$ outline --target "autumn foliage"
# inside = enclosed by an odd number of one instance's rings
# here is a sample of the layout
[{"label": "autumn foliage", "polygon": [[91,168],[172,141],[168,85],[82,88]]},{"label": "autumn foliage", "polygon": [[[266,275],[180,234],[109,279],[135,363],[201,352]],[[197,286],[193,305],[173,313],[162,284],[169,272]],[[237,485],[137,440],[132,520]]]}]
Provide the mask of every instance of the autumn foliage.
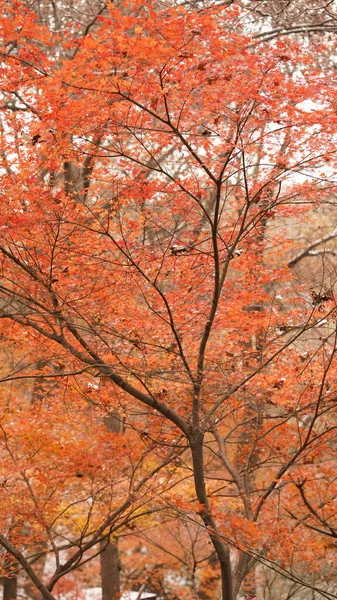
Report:
[{"label": "autumn foliage", "polygon": [[[295,233],[314,211],[334,202],[336,157],[335,76],[320,71],[309,48],[280,38],[261,48],[244,29],[245,11],[234,4],[198,10],[134,1],[126,8],[110,4],[81,35],[71,23],[58,32],[40,23],[36,14],[18,2],[1,2],[2,110],[1,114],[0,299],[2,364],[0,408],[2,480],[0,494],[4,574],[18,565],[34,578],[34,553],[49,552],[56,556],[56,571],[39,591],[51,600],[56,582],[95,554],[96,543],[139,523],[155,545],[164,520],[189,531],[205,540],[196,551],[200,580],[182,591],[186,598],[215,587],[220,573],[223,600],[233,600],[259,560],[305,586],[307,570],[330,572],[331,539],[336,537],[335,497],[336,311],[333,281],[312,288],[298,279],[288,265],[302,247]],[[118,433],[107,430],[107,416],[124,424]],[[177,564],[191,564],[174,548]],[[60,549],[67,549],[67,563],[61,561]],[[207,539],[212,550],[202,553]]]}]

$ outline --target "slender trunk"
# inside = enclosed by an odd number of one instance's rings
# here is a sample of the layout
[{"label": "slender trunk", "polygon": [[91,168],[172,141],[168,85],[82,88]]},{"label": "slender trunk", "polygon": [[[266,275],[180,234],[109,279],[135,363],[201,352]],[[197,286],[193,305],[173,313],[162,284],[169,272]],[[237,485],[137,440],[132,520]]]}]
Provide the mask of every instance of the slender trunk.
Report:
[{"label": "slender trunk", "polygon": [[[101,552],[100,556],[101,574],[102,600],[112,600],[118,596],[120,592],[120,571],[118,547],[118,540],[116,539],[112,541],[105,540],[101,542]],[[123,420],[116,410],[104,418],[104,422],[107,430],[113,433],[123,433],[124,429],[124,425]]]},{"label": "slender trunk", "polygon": [[17,578],[18,577],[14,576],[10,578],[4,577],[3,580],[3,600],[16,600],[17,596]]},{"label": "slender trunk", "polygon": [[200,514],[211,540],[219,560],[221,576],[222,596],[222,600],[234,600],[233,591],[232,571],[231,567],[229,547],[222,541],[218,533],[216,524],[211,512],[206,491],[205,480],[203,454],[203,434],[199,431],[192,433],[190,440],[190,445],[192,454],[194,481],[197,498],[202,507]]},{"label": "slender trunk", "polygon": [[100,556],[101,570],[102,600],[112,600],[118,597],[120,590],[120,577],[119,566],[118,543],[116,539],[114,542],[109,542],[103,541],[101,544],[101,552]]}]

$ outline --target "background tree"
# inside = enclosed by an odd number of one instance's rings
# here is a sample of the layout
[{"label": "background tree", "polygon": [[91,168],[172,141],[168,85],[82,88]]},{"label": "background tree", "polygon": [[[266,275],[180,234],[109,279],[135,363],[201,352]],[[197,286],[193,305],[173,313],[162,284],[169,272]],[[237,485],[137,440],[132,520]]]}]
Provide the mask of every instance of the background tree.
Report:
[{"label": "background tree", "polygon": [[[164,457],[153,456],[150,464],[146,463],[148,449],[129,428],[126,436],[108,430],[102,419],[102,411],[91,403],[92,388],[84,381],[72,385],[66,377],[44,379],[44,393],[29,395],[29,378],[24,380],[24,387],[7,383],[1,398],[1,453],[2,471],[1,494],[1,527],[4,552],[2,557],[1,572],[8,576],[8,595],[12,598],[18,565],[11,555],[10,548],[22,549],[43,583],[46,579],[49,591],[55,587],[59,594],[70,584],[61,580],[67,575],[99,554],[101,550],[109,554],[110,548],[109,540],[128,526],[135,527],[136,521],[149,515],[147,498],[153,485],[159,494],[165,487],[158,477]],[[114,595],[118,585],[118,579],[112,582]],[[97,384],[94,388],[96,399],[99,393]],[[47,555],[49,568],[44,571]],[[103,568],[111,568],[103,562]],[[32,590],[26,585],[29,595]],[[111,421],[111,415],[104,418]]]}]

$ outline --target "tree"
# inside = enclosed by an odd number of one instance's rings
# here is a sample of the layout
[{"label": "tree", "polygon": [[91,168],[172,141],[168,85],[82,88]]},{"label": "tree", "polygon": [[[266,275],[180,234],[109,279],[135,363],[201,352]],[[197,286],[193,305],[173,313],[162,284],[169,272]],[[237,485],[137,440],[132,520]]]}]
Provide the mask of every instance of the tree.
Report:
[{"label": "tree", "polygon": [[[193,475],[194,490],[186,500],[177,490],[161,501],[172,504],[207,532],[220,566],[223,600],[234,598],[257,560],[274,563],[302,583],[302,575],[291,572],[293,543],[302,549],[301,565],[312,563],[316,537],[303,537],[302,517],[294,528],[289,508],[309,460],[327,461],[334,434],[336,377],[332,374],[336,354],[334,289],[297,289],[287,264],[295,252],[288,229],[314,205],[332,201],[334,192],[336,110],[333,78],[319,71],[309,51],[278,39],[262,53],[241,25],[241,9],[234,5],[218,6],[206,11],[134,2],[128,14],[111,5],[95,21],[95,26],[78,39],[71,29],[60,37],[41,25],[28,9],[3,3],[4,94],[19,94],[19,110],[3,109],[2,172],[1,314],[5,331],[24,346],[27,361],[20,376],[30,376],[40,355],[48,358],[44,377],[53,377],[50,359],[61,356],[67,372],[58,374],[59,380],[82,377],[101,382],[105,393],[95,395],[93,402],[108,411],[123,414],[153,455],[167,453],[184,438],[190,453],[183,466]],[[2,538],[3,543],[27,571],[26,561]],[[307,340],[324,323],[315,345]],[[296,493],[296,501],[303,507],[303,495]],[[49,600],[52,596],[45,587],[42,592]],[[233,569],[230,552],[237,558]]]},{"label": "tree", "polygon": [[[1,457],[2,469],[1,492],[1,519],[2,545],[6,552],[1,556],[1,573],[8,576],[8,594],[12,594],[22,548],[28,561],[35,565],[37,560],[49,555],[56,566],[49,565],[46,585],[50,591],[54,588],[60,593],[63,585],[62,578],[101,552],[110,555],[113,537],[149,514],[147,500],[155,490],[164,492],[165,486],[158,479],[161,467],[165,465],[164,453],[147,461],[148,449],[130,429],[123,437],[103,424],[101,411],[90,404],[91,388],[80,387],[78,379],[76,389],[64,378],[55,386],[55,377],[52,386],[44,384],[44,396],[27,394],[27,380],[24,391],[17,386],[4,389],[1,399]],[[19,552],[16,562],[11,555],[12,546]],[[111,422],[111,416],[104,419]]]}]

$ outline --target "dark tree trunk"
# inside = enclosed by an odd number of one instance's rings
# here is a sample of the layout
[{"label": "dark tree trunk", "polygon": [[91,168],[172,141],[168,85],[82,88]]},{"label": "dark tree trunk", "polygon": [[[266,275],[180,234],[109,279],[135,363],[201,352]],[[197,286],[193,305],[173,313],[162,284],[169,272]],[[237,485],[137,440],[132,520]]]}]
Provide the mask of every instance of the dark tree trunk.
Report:
[{"label": "dark tree trunk", "polygon": [[13,577],[9,578],[4,577],[3,580],[3,600],[15,600],[17,597],[17,577]]},{"label": "dark tree trunk", "polygon": [[218,559],[219,560],[221,576],[222,600],[234,600],[232,572],[229,548],[222,540],[217,531],[217,526],[210,509],[205,483],[205,479],[203,453],[203,435],[200,431],[196,431],[190,437],[190,445],[192,454],[194,477],[194,481],[196,493],[199,502],[203,508],[200,511],[200,515],[207,529]]},{"label": "dark tree trunk", "polygon": [[117,597],[120,592],[120,579],[119,566],[118,543],[116,539],[114,542],[109,542],[103,541],[101,544],[101,555],[100,553],[101,571],[102,600],[112,600]]},{"label": "dark tree trunk", "polygon": [[[101,570],[102,600],[112,600],[117,597],[120,592],[120,572],[118,546],[118,540],[114,539],[113,541],[103,540],[101,543],[101,552],[100,556]],[[124,424],[122,419],[116,411],[103,419],[107,430],[114,433],[123,433],[124,429]]]}]

